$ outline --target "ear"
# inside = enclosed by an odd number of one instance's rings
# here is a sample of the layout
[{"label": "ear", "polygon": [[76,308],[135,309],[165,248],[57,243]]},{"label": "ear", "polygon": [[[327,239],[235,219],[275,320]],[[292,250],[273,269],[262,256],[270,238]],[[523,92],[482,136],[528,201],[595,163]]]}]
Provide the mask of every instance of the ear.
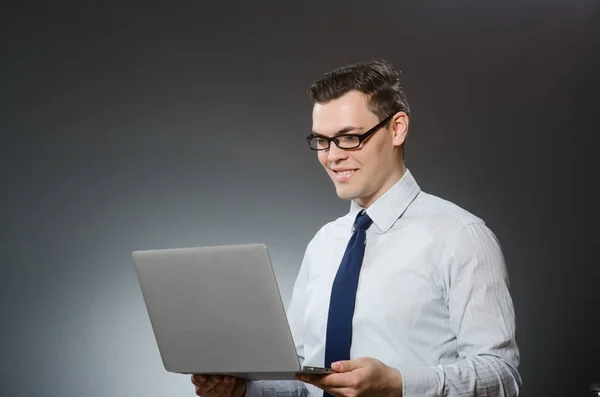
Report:
[{"label": "ear", "polygon": [[409,118],[406,113],[401,111],[394,115],[391,122],[391,125],[393,133],[393,146],[400,147],[404,143],[408,132],[409,122]]}]

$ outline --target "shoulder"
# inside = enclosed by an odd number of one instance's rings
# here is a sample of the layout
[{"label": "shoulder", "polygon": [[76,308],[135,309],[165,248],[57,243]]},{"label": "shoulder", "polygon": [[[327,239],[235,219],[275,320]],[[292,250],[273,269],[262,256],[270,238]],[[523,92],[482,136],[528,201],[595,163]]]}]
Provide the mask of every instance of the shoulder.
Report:
[{"label": "shoulder", "polygon": [[465,248],[469,246],[478,246],[482,245],[488,247],[500,245],[496,237],[483,219],[458,205],[450,201],[428,193],[421,192],[404,215],[407,223],[420,225],[419,230],[425,234],[424,238],[430,239],[445,253],[456,248],[457,243]]},{"label": "shoulder", "polygon": [[456,231],[463,229],[470,225],[485,225],[485,221],[481,218],[456,204],[440,197],[421,191],[406,213],[407,217],[418,217],[431,222],[446,226]]}]

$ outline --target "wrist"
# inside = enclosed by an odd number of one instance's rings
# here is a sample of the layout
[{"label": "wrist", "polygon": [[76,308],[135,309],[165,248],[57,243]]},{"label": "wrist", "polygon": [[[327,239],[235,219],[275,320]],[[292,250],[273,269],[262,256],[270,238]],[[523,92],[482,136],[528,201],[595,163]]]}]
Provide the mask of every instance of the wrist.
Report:
[{"label": "wrist", "polygon": [[402,374],[398,369],[390,367],[389,381],[389,397],[403,397],[403,389]]}]

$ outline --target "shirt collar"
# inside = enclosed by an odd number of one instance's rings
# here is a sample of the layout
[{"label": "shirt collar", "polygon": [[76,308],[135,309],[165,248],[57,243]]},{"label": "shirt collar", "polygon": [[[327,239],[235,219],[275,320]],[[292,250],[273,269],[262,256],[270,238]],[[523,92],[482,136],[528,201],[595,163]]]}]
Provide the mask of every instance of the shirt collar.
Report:
[{"label": "shirt collar", "polygon": [[[383,233],[387,232],[404,212],[420,192],[420,188],[412,175],[407,168],[405,173],[396,184],[395,184],[372,204],[366,211],[373,222]],[[358,204],[355,200],[351,200],[350,215],[353,222],[357,215],[364,208]]]}]

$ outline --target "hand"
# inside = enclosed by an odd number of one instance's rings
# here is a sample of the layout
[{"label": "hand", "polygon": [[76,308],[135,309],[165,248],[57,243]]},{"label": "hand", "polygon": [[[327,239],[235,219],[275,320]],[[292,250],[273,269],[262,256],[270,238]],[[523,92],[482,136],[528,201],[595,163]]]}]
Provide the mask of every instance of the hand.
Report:
[{"label": "hand", "polygon": [[353,360],[336,362],[332,364],[332,367],[337,373],[326,375],[299,375],[297,379],[321,388],[331,395],[343,397],[378,396],[402,396],[402,377],[400,371],[394,368],[387,366],[380,361],[373,358],[359,358]]},{"label": "hand", "polygon": [[246,389],[246,383],[244,380],[229,376],[210,376],[197,374],[192,376],[192,382],[196,388],[196,395],[203,397],[240,397],[244,396]]}]

